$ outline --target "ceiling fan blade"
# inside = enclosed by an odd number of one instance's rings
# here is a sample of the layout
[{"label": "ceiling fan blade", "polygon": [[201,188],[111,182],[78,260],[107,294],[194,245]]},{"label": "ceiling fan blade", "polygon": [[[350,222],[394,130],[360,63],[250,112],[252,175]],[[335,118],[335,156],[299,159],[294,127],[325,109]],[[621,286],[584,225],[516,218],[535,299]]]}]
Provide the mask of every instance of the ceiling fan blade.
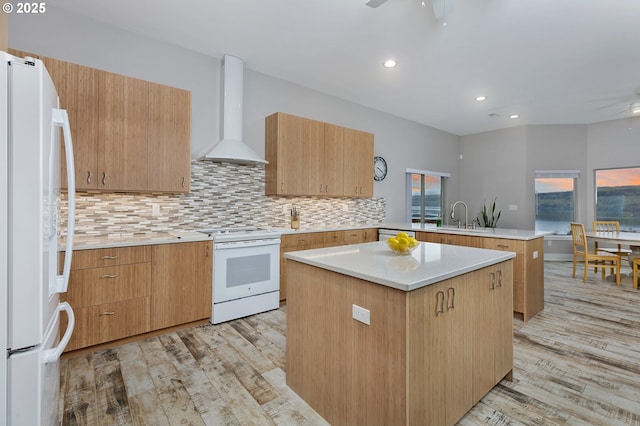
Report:
[{"label": "ceiling fan blade", "polygon": [[368,6],[374,8],[376,8],[385,3],[388,0],[370,0],[366,3],[364,3]]}]

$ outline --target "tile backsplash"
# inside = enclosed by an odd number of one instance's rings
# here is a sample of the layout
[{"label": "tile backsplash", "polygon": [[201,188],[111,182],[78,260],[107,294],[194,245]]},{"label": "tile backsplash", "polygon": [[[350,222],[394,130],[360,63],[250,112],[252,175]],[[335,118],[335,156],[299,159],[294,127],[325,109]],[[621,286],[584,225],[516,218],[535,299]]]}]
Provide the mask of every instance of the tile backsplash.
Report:
[{"label": "tile backsplash", "polygon": [[[289,209],[292,204],[296,205],[301,213],[301,228],[361,225],[374,225],[385,221],[386,207],[385,198],[274,197],[264,195],[265,165],[241,165],[229,163],[220,163],[203,160],[192,162],[191,192],[187,194],[78,193],[76,197],[76,215],[75,234],[79,236],[121,236],[212,227],[230,227],[249,226],[283,228],[289,226]],[[67,210],[66,198],[62,203],[62,209]],[[61,229],[67,229],[64,222]]]}]

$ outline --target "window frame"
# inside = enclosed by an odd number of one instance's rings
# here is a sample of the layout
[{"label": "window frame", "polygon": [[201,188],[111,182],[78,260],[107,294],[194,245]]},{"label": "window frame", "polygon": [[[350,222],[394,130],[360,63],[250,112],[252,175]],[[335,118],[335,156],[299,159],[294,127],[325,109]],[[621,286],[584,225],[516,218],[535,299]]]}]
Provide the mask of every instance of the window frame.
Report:
[{"label": "window frame", "polygon": [[426,223],[425,212],[425,207],[426,199],[425,195],[424,178],[425,176],[436,177],[440,177],[440,213],[442,217],[444,217],[443,213],[445,204],[445,183],[447,178],[451,177],[451,174],[447,172],[440,172],[408,168],[405,171],[405,175],[406,189],[405,187],[406,204],[405,211],[407,223],[413,223],[412,206],[413,206],[412,199],[413,194],[412,189],[412,175],[421,175],[421,189],[420,193],[421,201],[421,207],[420,216],[418,224],[422,225]]},{"label": "window frame", "polygon": [[621,227],[621,231],[630,232],[640,232],[632,229],[625,229],[624,217],[610,218],[612,217],[604,218],[598,218],[598,172],[605,171],[625,170],[636,169],[640,172],[640,166],[624,166],[622,167],[617,167],[601,168],[593,169],[593,210],[593,214],[594,220],[615,220],[619,221]]},{"label": "window frame", "polygon": [[[534,177],[534,230],[546,232],[547,231],[537,229],[536,225],[538,217],[537,210],[538,206],[537,199],[537,193],[535,188],[536,180],[539,179],[573,179],[573,217],[571,221],[578,222],[579,214],[578,204],[579,200],[579,188],[580,170],[536,170]],[[564,234],[554,231],[553,235],[561,236],[570,235],[570,231]]]}]

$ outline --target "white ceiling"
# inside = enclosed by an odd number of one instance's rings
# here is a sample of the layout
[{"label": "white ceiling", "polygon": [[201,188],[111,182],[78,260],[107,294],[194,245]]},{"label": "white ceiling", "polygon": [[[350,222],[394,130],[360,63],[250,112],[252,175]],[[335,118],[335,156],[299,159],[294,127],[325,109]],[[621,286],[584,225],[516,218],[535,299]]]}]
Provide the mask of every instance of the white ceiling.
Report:
[{"label": "white ceiling", "polygon": [[[389,0],[378,8],[368,8],[363,0],[49,0],[48,4],[96,19],[149,37],[178,45],[217,58],[230,54],[243,58],[246,68],[286,80],[385,112],[459,135],[464,135],[520,125],[589,123],[628,117],[630,103],[640,98],[635,92],[640,88],[640,0],[445,0],[453,9],[446,15],[446,25],[435,19],[430,0],[424,9],[418,0]],[[386,69],[380,64],[391,56],[399,62],[395,69]],[[482,94],[489,98],[482,104],[473,99]],[[521,114],[519,119],[508,119],[511,113]]]}]

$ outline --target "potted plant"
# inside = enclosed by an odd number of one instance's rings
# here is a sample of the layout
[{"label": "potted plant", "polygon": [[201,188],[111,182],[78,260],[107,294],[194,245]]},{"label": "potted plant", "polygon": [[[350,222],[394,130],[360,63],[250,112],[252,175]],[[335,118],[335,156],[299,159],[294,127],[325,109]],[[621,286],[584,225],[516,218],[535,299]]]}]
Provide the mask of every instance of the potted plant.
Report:
[{"label": "potted plant", "polygon": [[487,210],[486,201],[483,204],[482,210],[481,212],[482,216],[483,224],[481,223],[479,218],[476,218],[476,222],[477,222],[479,226],[483,226],[487,228],[495,228],[500,217],[502,211],[496,211],[496,198],[494,198],[492,203],[490,212]]}]

